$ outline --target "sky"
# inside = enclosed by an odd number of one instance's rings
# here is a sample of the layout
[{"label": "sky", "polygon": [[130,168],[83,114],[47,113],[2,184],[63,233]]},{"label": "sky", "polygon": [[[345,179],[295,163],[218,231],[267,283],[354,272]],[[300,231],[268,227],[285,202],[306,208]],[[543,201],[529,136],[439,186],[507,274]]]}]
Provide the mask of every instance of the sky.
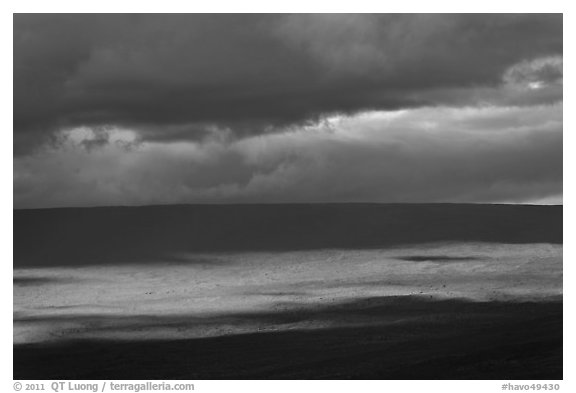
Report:
[{"label": "sky", "polygon": [[201,203],[440,202],[562,204],[563,23],[561,14],[233,14],[14,14],[13,161],[14,165],[14,208]]}]

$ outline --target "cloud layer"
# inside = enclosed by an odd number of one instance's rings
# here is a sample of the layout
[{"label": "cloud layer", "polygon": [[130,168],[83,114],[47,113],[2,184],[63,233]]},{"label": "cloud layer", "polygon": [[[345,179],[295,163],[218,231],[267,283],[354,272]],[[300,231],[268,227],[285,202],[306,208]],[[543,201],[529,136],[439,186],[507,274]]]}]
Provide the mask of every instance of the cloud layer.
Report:
[{"label": "cloud layer", "polygon": [[[157,138],[196,138],[205,124],[226,124],[242,135],[264,132],[275,125],[306,121],[330,113],[436,104],[441,98],[430,93],[434,90],[496,85],[507,68],[526,59],[562,54],[562,15],[188,15],[23,15],[14,16],[14,119],[16,152],[25,152],[59,128],[91,125],[144,126]],[[179,133],[165,132],[177,126]]]},{"label": "cloud layer", "polygon": [[[127,130],[108,130],[103,137],[85,129],[77,129],[69,133],[57,148],[16,160],[15,199],[20,207],[173,203],[288,202],[366,202],[375,201],[398,202],[526,202],[550,199],[558,204],[562,189],[562,105],[556,104],[530,107],[494,108],[425,108],[387,112],[370,112],[354,116],[333,117],[313,126],[288,128],[278,133],[231,140],[226,131],[215,132],[205,140],[167,143],[142,141],[135,142],[135,133]],[[100,146],[98,141],[103,138],[109,142]]]},{"label": "cloud layer", "polygon": [[14,195],[16,207],[205,202],[311,202],[332,201],[425,202],[560,201],[562,192],[562,15],[348,15],[53,15],[14,15]]}]

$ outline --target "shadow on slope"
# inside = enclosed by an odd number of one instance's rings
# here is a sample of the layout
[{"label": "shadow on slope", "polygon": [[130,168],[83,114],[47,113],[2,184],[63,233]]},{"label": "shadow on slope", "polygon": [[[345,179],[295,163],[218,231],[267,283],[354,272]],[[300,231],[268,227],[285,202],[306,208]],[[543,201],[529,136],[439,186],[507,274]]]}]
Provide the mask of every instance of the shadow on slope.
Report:
[{"label": "shadow on slope", "polygon": [[482,259],[477,257],[459,256],[437,255],[413,255],[409,256],[400,256],[396,258],[398,259],[411,262],[435,262],[437,263],[442,262],[446,263],[453,262],[462,262],[479,260]]},{"label": "shadow on slope", "polygon": [[204,205],[18,210],[14,211],[14,267],[63,266],[134,262],[179,261],[178,255],[197,252],[275,251],[323,249],[364,249],[433,242],[557,243],[562,243],[562,206],[430,204],[322,204],[286,205]]}]

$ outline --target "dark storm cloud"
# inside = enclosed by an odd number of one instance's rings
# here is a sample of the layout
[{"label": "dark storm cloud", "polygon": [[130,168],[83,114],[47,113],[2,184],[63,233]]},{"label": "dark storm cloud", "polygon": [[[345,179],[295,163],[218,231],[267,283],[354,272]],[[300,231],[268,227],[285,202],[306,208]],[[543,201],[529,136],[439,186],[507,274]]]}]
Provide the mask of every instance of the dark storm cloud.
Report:
[{"label": "dark storm cloud", "polygon": [[[562,58],[562,15],[426,15],[14,15],[14,147],[16,155],[28,153],[30,149],[51,140],[60,129],[85,125],[133,127],[144,140],[186,140],[203,138],[214,127],[242,136],[263,133],[295,123],[302,124],[330,113],[415,107],[470,100],[470,96],[490,94],[481,91],[506,83],[533,83],[536,89],[560,78],[557,63],[531,64],[533,58]],[[539,100],[558,100],[557,94],[546,95],[544,89]]]}]

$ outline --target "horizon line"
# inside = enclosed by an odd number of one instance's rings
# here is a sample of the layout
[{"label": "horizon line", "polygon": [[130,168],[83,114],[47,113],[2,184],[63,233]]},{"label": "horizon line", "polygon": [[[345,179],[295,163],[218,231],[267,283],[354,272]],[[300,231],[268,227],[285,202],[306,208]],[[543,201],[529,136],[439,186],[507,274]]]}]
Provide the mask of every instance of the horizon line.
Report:
[{"label": "horizon line", "polygon": [[13,207],[13,211],[46,210],[73,209],[95,209],[118,208],[156,208],[179,207],[191,207],[208,206],[212,207],[219,206],[297,206],[324,205],[463,205],[468,206],[472,205],[491,206],[527,206],[550,207],[556,207],[563,206],[563,203],[557,204],[514,203],[496,202],[495,203],[489,202],[260,202],[218,203],[211,202],[209,203],[188,203],[166,204],[121,205],[106,205],[84,206],[65,206],[43,207],[29,207],[17,208]]}]

